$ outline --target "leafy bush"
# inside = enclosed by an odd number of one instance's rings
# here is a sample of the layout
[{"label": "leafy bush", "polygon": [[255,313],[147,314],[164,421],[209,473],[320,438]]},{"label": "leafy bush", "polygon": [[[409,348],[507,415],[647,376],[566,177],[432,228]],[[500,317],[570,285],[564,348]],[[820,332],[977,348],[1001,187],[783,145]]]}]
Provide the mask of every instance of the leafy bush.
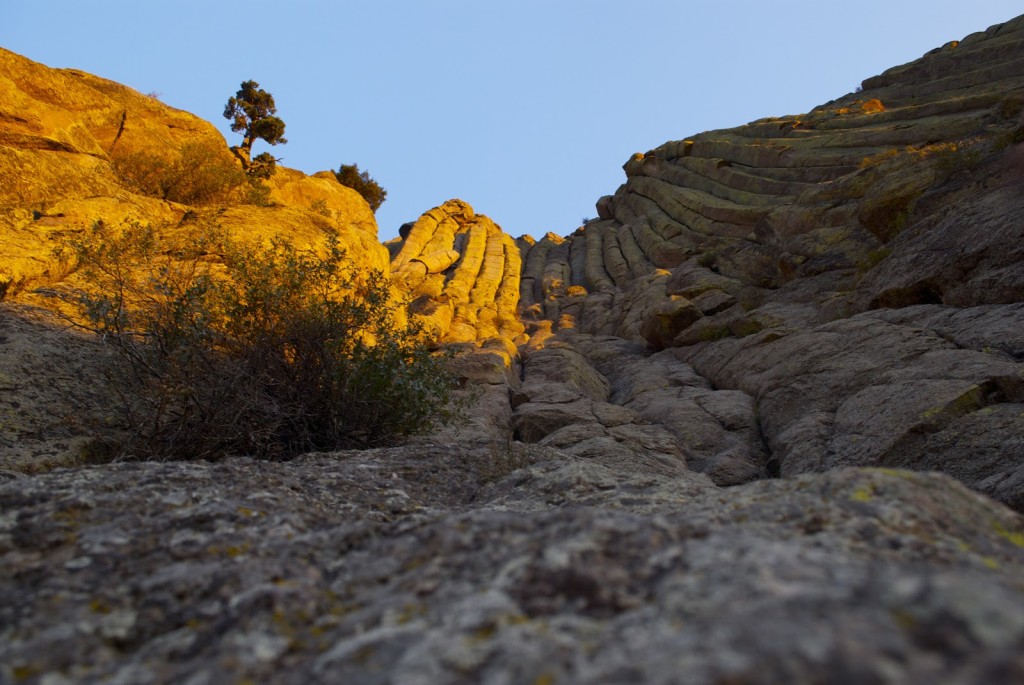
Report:
[{"label": "leafy bush", "polygon": [[453,381],[444,356],[432,353],[417,327],[401,323],[382,274],[373,273],[358,283],[353,277],[355,269],[336,242],[328,243],[324,256],[298,249],[283,240],[261,249],[238,245],[206,231],[187,236],[176,251],[161,252],[153,229],[136,225],[117,235],[99,223],[91,233],[68,244],[65,256],[75,259],[90,290],[79,300],[86,327],[103,335],[117,353],[110,373],[130,434],[120,447],[121,456],[166,459],[214,458],[235,453],[281,459],[308,451],[383,445],[425,430],[454,416]]},{"label": "leafy bush", "polygon": [[700,254],[697,259],[698,265],[708,269],[714,270],[718,255],[717,251],[711,250]]},{"label": "leafy bush", "polygon": [[334,174],[341,184],[357,191],[368,202],[374,214],[385,200],[388,193],[365,171],[360,172],[357,164],[347,165],[343,164]]},{"label": "leafy bush", "polygon": [[971,141],[962,141],[932,146],[929,150],[933,165],[941,178],[947,179],[956,175],[969,175],[980,164],[984,157],[984,145],[975,139]]},{"label": "leafy bush", "polygon": [[264,181],[270,179],[276,172],[276,165],[278,160],[268,153],[264,152],[257,156],[247,163],[245,173],[247,184],[241,196],[242,203],[256,206],[267,207],[273,204],[271,197],[271,188]]},{"label": "leafy bush", "polygon": [[321,216],[331,218],[333,215],[332,211],[327,204],[325,200],[321,198],[322,199],[317,199],[311,202],[310,208]]},{"label": "leafy bush", "polygon": [[276,165],[279,160],[269,153],[265,152],[256,156],[249,164],[245,173],[250,180],[266,180],[272,177],[276,170]]},{"label": "leafy bush", "polygon": [[125,184],[143,194],[188,205],[206,205],[226,202],[235,190],[245,183],[246,176],[236,163],[217,146],[201,143],[185,143],[174,156],[163,157],[142,151],[116,151],[112,156],[113,169]]},{"label": "leafy bush", "polygon": [[274,205],[271,195],[271,188],[261,180],[257,178],[249,177],[241,195],[240,200],[242,204],[264,207],[268,207]]}]

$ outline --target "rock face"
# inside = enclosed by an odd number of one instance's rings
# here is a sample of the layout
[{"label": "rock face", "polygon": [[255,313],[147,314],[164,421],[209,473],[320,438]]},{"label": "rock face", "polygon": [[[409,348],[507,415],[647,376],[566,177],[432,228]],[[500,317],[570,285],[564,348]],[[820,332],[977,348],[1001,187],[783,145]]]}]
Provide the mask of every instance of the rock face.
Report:
[{"label": "rock face", "polygon": [[411,311],[426,321],[440,341],[498,346],[504,341],[514,346],[525,341],[524,329],[517,312],[521,266],[519,249],[515,242],[486,216],[476,214],[468,204],[459,200],[451,200],[423,214],[391,247],[395,254],[391,261],[391,272],[404,292],[414,299]]},{"label": "rock face", "polygon": [[[132,192],[112,164],[118,144],[160,151],[199,140],[227,147],[208,123],[80,71],[54,71],[0,50],[0,275],[12,302],[0,304],[0,478],[0,682],[593,683],[1007,683],[1024,681],[1024,197],[1024,16],[944,46],[804,115],[767,119],[662,145],[625,162],[626,183],[597,202],[598,217],[569,235],[514,239],[464,202],[452,199],[422,215],[384,247],[366,202],[325,175],[279,170],[263,205],[187,206]],[[308,455],[284,464],[237,458],[217,463],[113,463],[24,475],[82,461],[84,438],[102,427],[105,408],[91,386],[102,351],[92,339],[68,336],[39,310],[64,283],[46,257],[55,239],[97,220],[156,223],[172,238],[180,223],[202,221],[257,240],[283,232],[312,245],[336,234],[357,264],[385,272],[435,339],[460,351],[454,365],[476,403],[463,421],[399,448]]]},{"label": "rock face", "polygon": [[[633,156],[625,165],[627,183],[598,202],[599,217],[565,239],[550,235],[524,249],[522,307],[529,329],[555,331],[563,340],[610,335],[668,352],[644,358],[645,363],[672,358],[718,391],[744,394],[749,410],[746,433],[765,440],[739,440],[746,478],[762,476],[755,464],[788,475],[848,465],[884,465],[945,471],[1019,509],[1024,501],[1024,416],[1020,386],[1024,373],[1019,335],[1024,294],[1024,117],[1024,20],[1018,19],[937,49],[917,61],[864,81],[863,89],[798,116],[764,119],[733,129],[710,131]],[[728,427],[729,423],[700,421],[673,403],[674,432],[684,453],[701,444],[725,445],[718,436],[703,444],[695,426]]]}]

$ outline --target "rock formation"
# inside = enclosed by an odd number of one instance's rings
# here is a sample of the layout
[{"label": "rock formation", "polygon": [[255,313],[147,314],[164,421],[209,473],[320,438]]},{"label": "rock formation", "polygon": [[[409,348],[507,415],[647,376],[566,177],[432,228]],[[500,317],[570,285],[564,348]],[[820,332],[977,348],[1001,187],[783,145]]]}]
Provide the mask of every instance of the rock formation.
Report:
[{"label": "rock formation", "polygon": [[217,223],[233,234],[250,237],[286,234],[299,243],[314,244],[322,240],[326,226],[354,257],[371,269],[387,270],[387,252],[379,243],[373,213],[357,193],[320,174],[312,177],[287,168],[272,177],[265,206],[235,203],[215,208],[190,207],[137,192],[116,172],[116,162],[122,153],[139,153],[157,161],[170,162],[188,145],[210,150],[214,160],[230,165],[234,162],[223,137],[212,124],[119,84],[75,70],[49,68],[0,48],[0,176],[4,179],[0,186],[0,288],[23,290],[59,279],[52,258],[53,247],[67,234],[78,232],[100,220],[114,227],[134,222],[154,224],[172,232],[183,221]]},{"label": "rock formation", "polygon": [[390,265],[391,273],[407,296],[413,299],[411,311],[428,322],[436,337],[443,342],[493,344],[511,343],[510,350],[514,355],[515,345],[526,341],[517,311],[521,265],[518,245],[490,219],[476,213],[466,202],[451,200],[425,214],[403,232],[403,238],[392,246],[395,253]]},{"label": "rock formation", "polygon": [[[142,194],[117,172],[118,145],[165,156],[197,141],[227,151],[213,126],[118,85],[80,72],[50,69],[0,50],[0,276],[9,301],[0,304],[0,544],[0,682],[59,682],[661,683],[1009,683],[1024,678],[1024,37],[1024,16],[867,79],[861,89],[799,116],[772,118],[664,144],[625,162],[626,183],[597,202],[598,217],[567,236],[514,239],[459,199],[432,208],[382,247],[368,205],[328,175],[279,169],[264,203],[191,206]],[[395,292],[439,343],[458,350],[455,366],[475,404],[464,421],[397,448],[307,455],[283,464],[238,457],[215,463],[107,463],[81,452],[107,412],[92,383],[103,347],[46,319],[56,293],[75,284],[48,256],[55,241],[96,221],[156,224],[170,240],[183,225],[200,221],[260,241],[283,232],[312,246],[336,234],[357,265],[389,273]]]},{"label": "rock formation", "polygon": [[[559,339],[580,349],[593,349],[592,336],[614,336],[664,351],[651,357],[639,345],[631,355],[640,362],[678,363],[714,388],[747,396],[742,436],[727,452],[747,465],[737,472],[758,478],[758,463],[785,476],[851,465],[881,465],[945,471],[1017,508],[1024,508],[1024,395],[1021,390],[1024,283],[1024,197],[1021,192],[1024,85],[1024,22],[1018,19],[937,49],[919,60],[865,81],[862,89],[799,116],[765,119],[732,129],[707,132],[635,155],[625,164],[627,183],[597,203],[599,217],[565,239],[549,236],[525,248],[522,308],[530,329],[557,331]],[[684,454],[703,444],[726,447],[719,435],[704,443],[692,436],[695,425],[728,426],[728,422],[687,419],[673,432]],[[611,367],[622,369],[630,355],[622,347]],[[643,418],[661,424],[655,410]]]}]

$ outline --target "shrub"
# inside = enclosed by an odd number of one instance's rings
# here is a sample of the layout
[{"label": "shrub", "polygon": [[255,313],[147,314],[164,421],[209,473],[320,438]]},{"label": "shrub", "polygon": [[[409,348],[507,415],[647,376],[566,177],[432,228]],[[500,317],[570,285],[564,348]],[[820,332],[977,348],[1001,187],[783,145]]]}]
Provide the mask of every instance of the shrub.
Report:
[{"label": "shrub", "polygon": [[697,259],[697,262],[699,266],[709,269],[714,270],[718,255],[717,251],[711,250],[700,254]]},{"label": "shrub", "polygon": [[388,193],[365,171],[360,172],[357,164],[347,165],[343,164],[334,174],[340,183],[357,191],[368,202],[374,214],[385,200]]},{"label": "shrub", "polygon": [[249,177],[241,195],[241,200],[242,204],[264,207],[268,207],[274,205],[271,195],[271,188],[260,179]]},{"label": "shrub", "polygon": [[330,218],[334,215],[324,199],[320,198],[311,202],[310,208],[319,215]]},{"label": "shrub", "polygon": [[942,179],[947,179],[956,175],[970,175],[982,161],[984,157],[983,146],[977,141],[960,141],[952,143],[936,145],[929,150],[930,155],[935,169]]},{"label": "shrub", "polygon": [[234,191],[246,182],[246,176],[236,163],[217,146],[204,143],[185,143],[174,156],[162,157],[141,151],[117,151],[112,156],[113,169],[125,184],[143,194],[189,205],[206,205],[226,202]]},{"label": "shrub", "polygon": [[[886,246],[884,246],[868,252],[863,259],[858,260],[856,264],[859,271],[862,273],[872,270],[892,253],[892,249]],[[905,216],[904,221],[905,224]]]},{"label": "shrub", "polygon": [[207,231],[188,236],[176,252],[160,253],[154,230],[136,225],[117,235],[98,223],[91,233],[66,246],[89,286],[79,301],[86,327],[103,335],[116,352],[109,376],[120,401],[129,434],[120,448],[120,456],[165,459],[214,458],[235,453],[280,459],[309,451],[388,444],[452,418],[457,408],[451,402],[454,383],[444,356],[432,353],[416,326],[401,324],[382,274],[374,272],[358,283],[343,250],[332,240],[322,256],[279,240],[262,249],[237,245]]},{"label": "shrub", "polygon": [[254,158],[249,164],[245,172],[247,177],[251,180],[266,180],[271,178],[276,171],[276,165],[279,160],[269,153],[264,152]]}]

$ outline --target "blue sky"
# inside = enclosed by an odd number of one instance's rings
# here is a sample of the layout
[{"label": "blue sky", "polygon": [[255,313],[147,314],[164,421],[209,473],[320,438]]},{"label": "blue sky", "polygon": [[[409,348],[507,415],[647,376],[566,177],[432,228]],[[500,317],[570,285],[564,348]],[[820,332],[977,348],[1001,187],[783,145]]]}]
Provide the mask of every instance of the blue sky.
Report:
[{"label": "blue sky", "polygon": [[932,48],[1024,13],[1020,0],[859,0],[855,2],[773,3],[760,0],[545,0],[299,0],[268,2],[64,0],[1,0],[0,45],[50,66],[81,69],[128,85],[216,123],[233,145],[238,139],[220,113],[242,80],[254,79],[275,96],[289,144],[272,148],[257,142],[255,153],[269,149],[287,165],[309,173],[355,162],[388,189],[388,199],[377,213],[381,239],[394,237],[399,226],[449,198],[460,197],[516,235],[568,234],[595,211],[593,203],[625,181],[621,166],[631,154],[708,129],[733,126],[763,117],[799,113],[855,89],[864,78],[917,58]]}]

